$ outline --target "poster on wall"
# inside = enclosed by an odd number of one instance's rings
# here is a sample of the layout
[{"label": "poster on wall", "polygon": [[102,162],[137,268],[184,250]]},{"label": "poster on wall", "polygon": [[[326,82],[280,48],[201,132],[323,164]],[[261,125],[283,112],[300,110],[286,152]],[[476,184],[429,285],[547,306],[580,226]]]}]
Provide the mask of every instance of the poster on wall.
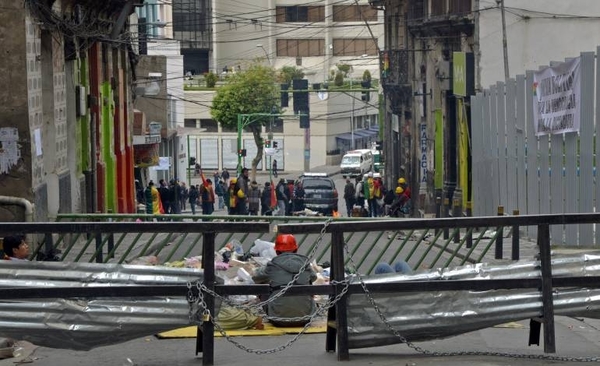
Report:
[{"label": "poster on wall", "polygon": [[535,132],[536,136],[569,132],[578,132],[580,123],[581,79],[580,59],[579,57],[552,67],[548,67],[534,73],[533,86],[533,102],[534,124]]}]

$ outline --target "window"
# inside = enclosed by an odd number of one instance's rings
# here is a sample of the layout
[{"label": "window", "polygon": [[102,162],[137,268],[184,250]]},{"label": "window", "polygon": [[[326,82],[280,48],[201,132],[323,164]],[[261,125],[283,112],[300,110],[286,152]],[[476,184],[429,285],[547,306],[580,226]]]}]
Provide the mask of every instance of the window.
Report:
[{"label": "window", "polygon": [[205,132],[218,132],[218,124],[215,120],[211,119],[200,119],[200,127],[201,129],[205,129]]},{"label": "window", "polygon": [[206,27],[205,14],[200,13],[180,12],[173,12],[173,31],[207,31]]},{"label": "window", "polygon": [[377,55],[377,46],[374,40],[370,38],[363,39],[333,39],[333,56],[360,56],[365,54],[370,55]]},{"label": "window", "polygon": [[189,128],[195,128],[197,127],[196,123],[196,119],[184,119],[184,127]]},{"label": "window", "polygon": [[452,14],[466,14],[471,12],[472,11],[471,6],[471,0],[450,0],[450,6],[449,13]]},{"label": "window", "polygon": [[286,57],[300,57],[323,56],[324,52],[325,43],[324,39],[277,39],[277,56]]},{"label": "window", "polygon": [[276,23],[293,22],[325,22],[325,10],[324,6],[276,6]]},{"label": "window", "polygon": [[447,12],[447,1],[445,0],[435,0],[431,1],[430,16],[436,16],[445,15]]},{"label": "window", "polygon": [[372,8],[368,5],[333,5],[333,21],[342,22],[363,21],[363,19],[367,21],[377,21],[378,15],[377,9]]}]

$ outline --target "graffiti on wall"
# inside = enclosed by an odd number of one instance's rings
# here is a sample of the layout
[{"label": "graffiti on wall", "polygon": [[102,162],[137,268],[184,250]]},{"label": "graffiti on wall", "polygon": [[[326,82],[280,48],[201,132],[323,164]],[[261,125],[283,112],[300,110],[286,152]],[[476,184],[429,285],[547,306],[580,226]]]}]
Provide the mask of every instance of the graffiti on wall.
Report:
[{"label": "graffiti on wall", "polygon": [[18,132],[17,128],[11,127],[4,127],[0,129],[0,174],[5,174],[9,172],[11,168],[17,164],[19,159],[21,155],[18,146]]}]

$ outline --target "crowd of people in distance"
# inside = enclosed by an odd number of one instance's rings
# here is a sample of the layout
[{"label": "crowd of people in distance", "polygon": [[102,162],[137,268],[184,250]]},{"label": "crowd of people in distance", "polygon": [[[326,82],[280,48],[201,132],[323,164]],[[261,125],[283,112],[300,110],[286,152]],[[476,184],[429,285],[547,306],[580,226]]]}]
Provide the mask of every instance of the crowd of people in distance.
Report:
[{"label": "crowd of people in distance", "polygon": [[374,174],[371,172],[362,176],[358,176],[354,182],[349,178],[346,179],[346,184],[344,190],[344,198],[348,216],[360,216],[379,217],[383,216],[402,217],[410,215],[412,210],[411,191],[404,177],[397,179],[397,186],[394,188],[387,189],[384,184],[381,177],[374,177]]}]

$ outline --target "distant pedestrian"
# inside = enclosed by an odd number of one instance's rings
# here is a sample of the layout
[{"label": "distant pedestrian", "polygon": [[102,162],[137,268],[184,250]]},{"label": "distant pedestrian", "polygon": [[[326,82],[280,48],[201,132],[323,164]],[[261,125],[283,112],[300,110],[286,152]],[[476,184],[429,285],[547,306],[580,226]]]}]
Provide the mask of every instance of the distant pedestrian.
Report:
[{"label": "distant pedestrian", "polygon": [[221,178],[221,176],[217,169],[213,175],[214,180],[213,180],[215,185],[215,187]]},{"label": "distant pedestrian", "polygon": [[188,197],[189,202],[192,213],[194,216],[196,213],[196,206],[198,202],[199,194],[198,190],[196,186],[192,185],[189,190]]},{"label": "distant pedestrian", "polygon": [[276,188],[276,193],[277,203],[278,209],[277,216],[286,216],[286,210],[287,204],[289,200],[288,196],[289,192],[286,184],[285,179],[281,178]]},{"label": "distant pedestrian", "polygon": [[221,174],[221,177],[224,181],[227,186],[228,184],[228,180],[230,179],[230,175],[227,169],[225,168],[223,168],[223,170]]},{"label": "distant pedestrian", "polygon": [[214,190],[212,185],[212,181],[210,179],[206,179],[206,185],[201,186],[200,194],[202,199],[202,210],[204,215],[211,215],[214,211],[214,205],[215,197]]},{"label": "distant pedestrian", "polygon": [[271,186],[270,182],[265,182],[264,188],[261,197],[261,215],[270,216],[272,216],[272,212],[273,208],[271,203],[272,197],[272,191],[273,187]]},{"label": "distant pedestrian", "polygon": [[243,168],[240,175],[238,176],[235,188],[235,193],[238,199],[237,206],[237,215],[248,215],[248,202],[249,180],[249,172],[247,168]]},{"label": "distant pedestrian", "polygon": [[180,186],[180,190],[181,194],[180,193],[181,211],[186,210],[186,203],[188,199],[189,191],[185,183],[186,182],[182,182]]},{"label": "distant pedestrian", "polygon": [[159,193],[159,197],[161,201],[163,209],[163,212],[166,214],[170,213],[170,209],[169,188],[165,180],[160,178],[159,183],[158,191]]},{"label": "distant pedestrian", "polygon": [[356,200],[355,197],[355,186],[352,182],[350,178],[346,178],[346,184],[344,190],[344,197],[346,205],[347,211],[347,216],[350,217],[352,216],[352,210]]},{"label": "distant pedestrian", "polygon": [[248,210],[250,215],[258,215],[258,213],[260,206],[261,192],[256,181],[252,181],[249,188],[248,195]]},{"label": "distant pedestrian", "polygon": [[276,159],[273,159],[272,166],[272,174],[274,178],[277,178],[278,176],[277,170],[278,168],[278,164]]},{"label": "distant pedestrian", "polygon": [[195,165],[195,176],[196,176],[200,175],[201,167],[197,162]]},{"label": "distant pedestrian", "polygon": [[217,197],[218,201],[218,209],[221,210],[225,208],[225,197],[224,197],[227,190],[227,186],[226,186],[224,181],[222,180],[218,180],[215,186],[215,193]]}]

